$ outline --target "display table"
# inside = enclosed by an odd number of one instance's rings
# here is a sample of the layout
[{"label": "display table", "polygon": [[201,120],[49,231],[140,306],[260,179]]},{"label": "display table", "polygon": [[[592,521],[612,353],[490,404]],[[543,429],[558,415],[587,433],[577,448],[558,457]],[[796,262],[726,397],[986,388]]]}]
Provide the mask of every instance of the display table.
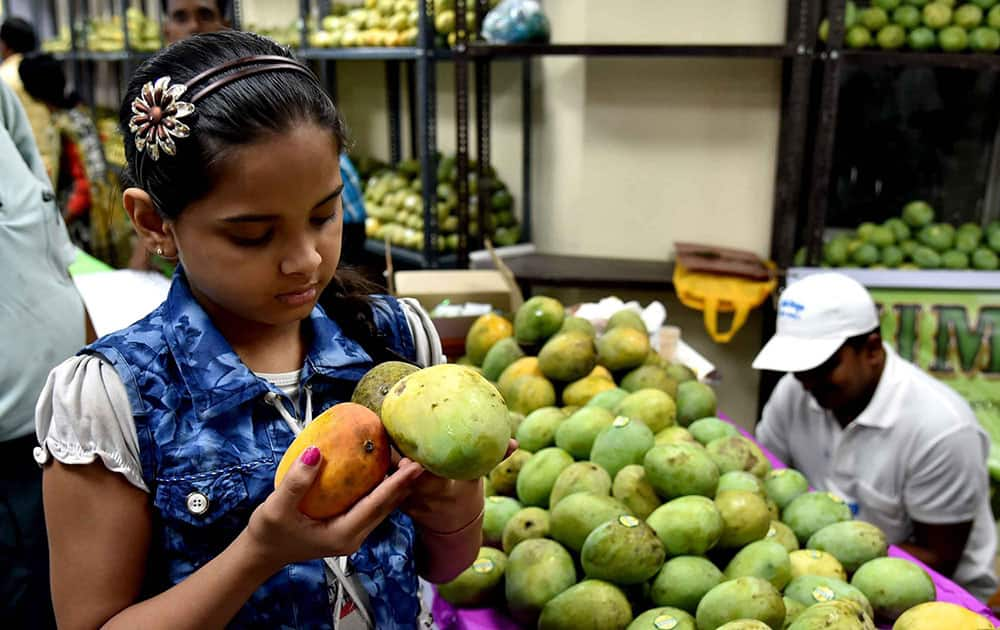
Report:
[{"label": "display table", "polygon": [[[485,608],[473,609],[457,609],[435,593],[433,613],[436,624],[440,630],[516,630],[520,627],[499,610]],[[1000,624],[1000,619],[993,615],[989,608],[951,580],[931,569],[903,550],[895,546],[889,546],[888,556],[902,558],[918,564],[931,576],[937,590],[937,601],[955,603],[986,617],[995,625]],[[775,469],[788,467],[765,448],[760,448]],[[754,436],[725,416],[720,414],[721,418],[730,422],[746,437],[752,440]],[[883,629],[890,626],[878,626]]]}]

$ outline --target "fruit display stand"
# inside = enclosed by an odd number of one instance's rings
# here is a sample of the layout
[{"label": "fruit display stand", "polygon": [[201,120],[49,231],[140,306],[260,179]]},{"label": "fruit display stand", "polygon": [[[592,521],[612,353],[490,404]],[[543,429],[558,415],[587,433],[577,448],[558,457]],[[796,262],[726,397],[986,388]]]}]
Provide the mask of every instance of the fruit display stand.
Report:
[{"label": "fruit display stand", "polygon": [[[533,59],[565,56],[616,58],[725,58],[737,64],[744,59],[773,59],[781,61],[784,76],[780,130],[776,168],[772,239],[773,247],[788,251],[776,260],[791,260],[796,226],[795,219],[802,189],[802,166],[806,155],[810,82],[813,69],[813,56],[820,10],[820,0],[788,0],[785,40],[779,44],[744,45],[652,44],[557,42],[546,44],[497,44],[458,37],[456,50],[467,50],[475,70],[475,87],[467,94],[456,94],[458,100],[473,98],[475,105],[475,117],[470,128],[467,105],[460,105],[456,119],[458,130],[458,164],[462,163],[468,153],[468,139],[471,134],[478,140],[477,153],[480,168],[489,162],[491,129],[490,110],[490,63],[502,59],[520,60],[525,70],[523,121],[525,132],[523,203],[527,210],[531,201],[531,172],[530,131],[532,111],[530,99],[530,65]],[[671,288],[672,264],[667,262],[557,255],[546,252],[536,252],[519,260],[511,259],[509,263],[525,286],[535,283],[556,286],[620,286],[631,283],[636,288]],[[491,210],[481,195],[476,211],[482,223]],[[525,213],[522,229],[528,241],[531,233],[530,215]],[[456,6],[463,6],[466,0],[456,0]]]},{"label": "fruit display stand", "polygon": [[[789,218],[795,215],[802,184],[801,166],[806,148],[809,92],[820,0],[788,0],[786,38],[779,44],[750,45],[644,44],[613,43],[489,44],[473,33],[493,3],[489,0],[460,0],[432,3],[425,0],[352,0],[348,3],[284,0],[299,9],[297,22],[274,29],[245,24],[292,47],[300,58],[311,63],[335,99],[337,60],[368,60],[385,62],[390,143],[388,161],[392,166],[402,160],[401,123],[404,74],[408,101],[410,144],[420,165],[423,240],[421,249],[393,247],[392,252],[400,266],[423,268],[468,267],[468,252],[481,244],[473,227],[491,225],[513,228],[495,215],[493,204],[495,188],[490,170],[491,64],[502,60],[519,64],[521,71],[522,180],[517,201],[520,229],[503,235],[530,243],[532,235],[532,124],[533,62],[538,57],[557,56],[764,59],[780,60],[785,74],[776,179],[774,243],[791,243],[795,225]],[[94,62],[113,63],[120,87],[151,46],[146,36],[155,20],[139,19],[138,0],[103,0],[119,16],[133,15],[132,20],[118,18],[121,34],[102,28],[106,51],[85,50],[85,35],[79,27],[66,29],[48,45],[73,63],[75,83],[89,91],[94,79]],[[438,225],[435,69],[440,62],[453,62],[455,73],[456,143],[456,203],[453,215],[459,225],[442,247]],[[370,238],[365,247],[371,255],[384,256],[386,249],[382,241]],[[474,196],[465,183],[470,170],[477,169],[479,194]],[[542,253],[537,263],[562,270],[568,267]],[[82,24],[88,16],[75,14],[77,3],[70,3],[69,24]],[[234,24],[240,28],[243,2],[234,2]],[[629,280],[632,266],[621,267],[617,279]],[[469,161],[474,140],[478,167]],[[470,108],[474,106],[475,127],[469,125]],[[474,69],[474,85],[469,85],[468,68]],[[416,1],[418,16],[414,28],[412,7]],[[152,17],[154,3],[142,0]],[[346,30],[358,33],[345,42]]]},{"label": "fruit display stand", "polygon": [[[826,2],[827,42],[818,48],[819,87],[812,106],[814,122],[813,157],[804,169],[809,188],[805,194],[806,207],[793,240],[806,247],[807,264],[818,265],[823,259],[823,243],[831,223],[831,202],[843,183],[835,178],[851,182],[861,176],[872,182],[869,206],[879,213],[898,213],[907,201],[920,197],[914,189],[909,199],[894,199],[891,205],[879,195],[884,185],[875,182],[884,174],[879,168],[896,175],[887,164],[869,165],[872,172],[851,172],[850,176],[836,170],[838,132],[846,129],[840,124],[877,125],[883,134],[891,130],[919,135],[922,145],[941,152],[955,149],[936,145],[944,136],[934,133],[943,121],[939,118],[935,124],[898,110],[901,101],[892,97],[889,88],[880,92],[870,89],[853,97],[882,108],[883,118],[857,121],[841,120],[844,108],[857,103],[845,101],[844,78],[852,72],[868,77],[872,85],[883,78],[882,72],[920,71],[940,82],[944,76],[965,76],[965,86],[991,81],[1000,66],[1000,54],[984,51],[917,51],[906,49],[870,50],[851,48],[845,36],[852,29],[863,29],[860,14],[871,8],[881,12],[880,4],[892,4],[901,7],[927,2],[873,2],[871,7],[850,8],[854,3]],[[976,166],[963,162],[964,169],[958,174],[949,171],[954,181],[964,176],[961,202],[954,201],[956,184],[944,191],[927,179],[942,180],[943,172],[925,172],[906,182],[890,182],[897,186],[909,184],[915,189],[924,189],[924,195],[934,206],[943,199],[961,208],[943,207],[937,220],[954,223],[957,215],[965,221],[979,222],[983,215],[991,219],[990,201],[995,178],[991,174],[996,162],[990,155],[997,123],[992,115],[995,92],[991,90],[982,93],[983,99],[947,99],[942,87],[942,94],[926,93],[923,98],[937,99],[937,114],[950,113],[950,124],[959,125],[966,119],[974,119],[982,126],[974,129],[957,126],[947,131],[952,140],[963,130],[971,136],[961,142],[975,142],[978,146],[975,155],[982,156]],[[896,91],[916,91],[917,85],[900,86],[898,74],[887,74]],[[930,13],[942,8],[952,20],[955,12],[948,5],[955,3],[935,3]],[[781,257],[775,259],[781,266],[792,266],[793,258],[786,249]],[[1000,8],[988,10],[996,23],[1000,25]],[[940,27],[933,15],[928,18],[923,6],[920,17]],[[940,171],[956,167],[939,160],[935,167]],[[970,11],[984,13],[977,3],[971,3]],[[992,28],[984,26],[972,26],[974,20],[966,24],[972,28]],[[980,107],[987,115],[976,114]],[[958,111],[965,105],[967,111]]]},{"label": "fruit display stand", "polygon": [[[433,614],[436,625],[441,630],[516,630],[523,627],[514,622],[502,608],[491,607],[483,608],[463,608],[454,606],[441,597],[436,590],[433,602]],[[989,608],[951,580],[928,567],[899,547],[893,545],[888,548],[888,557],[900,558],[919,565],[931,578],[937,593],[937,601],[955,604],[985,617],[996,626],[1000,624],[1000,619],[995,616]],[[775,470],[786,468],[785,464],[766,449],[757,445]],[[729,422],[747,439],[753,440],[753,436],[747,431],[720,412],[719,417]],[[880,625],[877,627],[888,629],[890,625]]]},{"label": "fruit display stand", "polygon": [[[412,158],[419,162],[418,191],[423,211],[420,226],[406,244],[419,246],[392,250],[399,267],[419,268],[464,267],[469,246],[468,185],[458,187],[459,198],[448,218],[454,225],[446,242],[438,228],[438,180],[436,70],[438,63],[456,61],[456,81],[465,80],[464,51],[448,49],[457,28],[469,28],[480,21],[491,5],[487,0],[457,16],[447,2],[434,3],[427,0],[352,0],[345,2],[283,0],[284,4],[298,17],[291,24],[277,28],[242,23],[245,0],[232,2],[232,22],[235,28],[243,27],[269,36],[291,49],[298,58],[311,65],[332,97],[337,100],[337,61],[356,60],[384,63],[388,128],[388,162],[391,167],[402,161],[402,133],[403,99],[406,95]],[[100,0],[86,3],[69,2],[66,10],[54,3],[32,2],[35,24],[56,23],[57,35],[43,42],[43,48],[69,63],[69,74],[88,104],[95,105],[104,92],[96,84],[106,69],[114,79],[119,99],[134,68],[161,46],[162,13],[154,0]],[[529,239],[530,220],[524,219],[524,230],[496,233],[497,239]],[[504,189],[491,186],[492,172],[484,166],[481,187],[488,197]],[[382,240],[370,239],[365,248],[371,255],[384,256],[386,249]],[[461,103],[467,103],[465,82],[458,86]],[[522,218],[530,214],[530,203],[523,203],[520,212]],[[525,63],[526,80],[521,85],[530,89],[530,70]],[[530,128],[526,126],[524,146],[528,152]],[[457,174],[468,175],[467,162]],[[397,29],[405,18],[405,35]],[[530,93],[525,92],[522,101],[530,103]],[[117,101],[102,104],[117,109]],[[352,34],[344,42],[344,30]],[[42,19],[47,9],[51,20]]]},{"label": "fruit display stand", "polygon": [[69,77],[88,104],[95,105],[99,72],[97,63],[107,63],[119,94],[123,93],[130,75],[137,66],[153,52],[163,46],[161,21],[159,3],[140,0],[105,0],[98,2],[69,2],[64,5],[38,2],[33,4],[39,14],[35,18],[35,24],[44,24],[40,14],[46,7],[57,35],[42,42],[41,49],[69,63]]},{"label": "fruit display stand", "polygon": [[[1000,620],[992,612],[988,607],[951,580],[927,566],[902,549],[894,545],[890,545],[888,551],[889,557],[901,558],[917,564],[923,568],[931,577],[936,588],[939,601],[957,604],[986,617],[995,625],[1000,624]],[[773,469],[782,469],[787,467],[782,461],[765,448],[759,445],[761,450],[771,463]],[[753,436],[743,428],[733,423],[743,436],[752,440]],[[722,414],[723,419],[730,420]]]},{"label": "fruit display stand", "polygon": [[[961,53],[967,51],[988,54],[997,52],[1000,47],[1000,9],[995,8],[996,0],[973,0],[962,4],[951,1],[878,0],[855,2],[850,0],[844,4],[844,43],[852,50],[875,48],[890,51],[942,51],[946,53]],[[819,27],[819,38],[825,42],[829,40],[830,20],[824,18]]]},{"label": "fruit display stand", "polygon": [[[889,544],[885,533],[875,525],[855,520],[851,506],[831,493],[812,490],[804,474],[787,468],[759,446],[749,433],[719,414],[717,394],[688,364],[666,357],[659,336],[650,335],[663,318],[655,303],[643,310],[609,300],[569,310],[552,297],[534,295],[517,308],[511,321],[493,312],[479,317],[470,328],[460,363],[494,384],[505,405],[518,449],[501,461],[486,464],[482,544],[475,562],[451,581],[437,585],[433,610],[438,627],[449,630],[537,627],[543,630],[570,628],[718,628],[732,620],[753,618],[756,625],[724,626],[801,630],[824,627],[864,630],[898,619],[896,630],[917,627],[979,630],[995,620],[972,596]],[[977,624],[940,622],[944,615],[972,616]],[[811,625],[832,615],[843,619],[843,625]]]},{"label": "fruit display stand", "polygon": [[[498,191],[506,193],[506,186],[494,182],[495,174],[486,158],[478,169],[478,177],[470,183],[468,139],[458,128],[455,145],[464,158],[455,159],[445,175],[440,166],[446,160],[437,152],[436,101],[436,67],[441,62],[451,63],[454,69],[456,115],[467,115],[468,71],[466,41],[496,2],[491,0],[477,2],[412,0],[370,0],[316,4],[328,13],[321,17],[310,0],[300,0],[298,27],[297,55],[316,64],[321,77],[336,100],[335,61],[340,60],[380,60],[385,61],[390,133],[389,166],[396,167],[404,161],[401,152],[401,70],[406,69],[411,157],[420,163],[417,169],[404,168],[416,175],[414,187],[422,199],[422,212],[399,208],[391,220],[386,213],[369,224],[365,248],[371,255],[381,257],[388,251],[399,268],[467,268],[469,250],[483,243],[480,235],[490,231],[496,240],[513,242],[530,239],[530,193],[527,182],[519,200],[520,230],[510,218],[496,218],[492,212],[469,218],[470,201],[488,205]],[[522,107],[530,103],[531,75],[529,64],[522,65]],[[523,160],[527,169],[530,162],[530,125],[522,125]],[[343,29],[364,19],[364,28],[358,30],[358,38],[349,37]],[[402,24],[403,15],[408,25],[400,31]],[[409,225],[401,225],[404,213]],[[439,184],[448,182],[450,187],[440,188]],[[386,241],[396,241],[387,249]]]},{"label": "fruit display stand", "polygon": [[[906,45],[898,48],[877,43],[880,29],[903,25],[908,32],[949,28],[993,28],[1000,15],[995,2],[946,2],[925,12],[928,2],[909,0],[865,0],[860,2],[823,1],[822,41],[816,41],[816,82],[810,98],[811,151],[801,167],[803,178],[802,210],[782,219],[792,225],[782,241],[772,240],[772,258],[781,268],[829,266],[860,273],[871,286],[991,292],[996,285],[988,270],[974,274],[938,273],[934,269],[994,269],[998,256],[990,243],[988,223],[997,216],[997,82],[1000,54],[986,50],[958,49]],[[855,47],[845,38],[850,30],[870,29],[872,47]],[[767,400],[778,376],[767,373],[761,377],[760,401]],[[933,226],[923,226],[917,210],[927,210],[927,201],[933,210]],[[773,334],[773,318],[765,318],[764,339]],[[883,228],[903,227],[889,236]],[[948,26],[940,14],[942,10],[950,16]],[[892,268],[912,268],[904,273]],[[920,22],[913,22],[915,8]]]}]

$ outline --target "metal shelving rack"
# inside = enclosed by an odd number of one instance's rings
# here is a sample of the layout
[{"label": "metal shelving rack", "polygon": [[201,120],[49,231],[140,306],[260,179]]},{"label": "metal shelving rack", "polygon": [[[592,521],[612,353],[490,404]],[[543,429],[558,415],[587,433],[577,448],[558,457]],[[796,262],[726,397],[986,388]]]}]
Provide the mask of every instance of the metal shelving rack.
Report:
[{"label": "metal shelving rack", "polygon": [[[132,50],[130,43],[130,34],[127,27],[126,11],[132,3],[128,0],[112,0],[105,5],[111,7],[122,19],[123,49],[119,51],[92,51],[83,49],[84,44],[79,38],[82,34],[82,23],[90,13],[86,10],[90,3],[86,0],[69,0],[67,17],[70,35],[70,51],[63,53],[55,53],[55,57],[67,62],[70,68],[69,76],[77,89],[85,95],[85,99],[89,104],[94,102],[93,86],[96,62],[111,62],[116,64],[115,69],[120,93],[124,93],[129,77],[137,66],[152,55],[152,53]],[[49,1],[48,9],[53,18],[54,26],[59,29],[55,1]]]},{"label": "metal shelving rack", "polygon": [[[549,56],[565,56],[781,59],[786,73],[775,207],[775,260],[791,259],[793,238],[795,222],[786,218],[795,215],[802,173],[795,168],[804,152],[812,46],[809,36],[814,30],[818,0],[810,2],[788,0],[788,37],[783,45],[694,45],[556,44],[490,45],[465,30],[466,0],[456,0],[456,23],[460,32],[454,50],[435,48],[431,14],[434,0],[421,0],[418,45],[395,48],[312,48],[307,45],[306,19],[313,7],[311,0],[299,0],[300,45],[294,54],[313,65],[328,91],[337,99],[337,61],[375,61],[384,63],[389,131],[389,163],[397,163],[402,157],[402,80],[407,81],[410,143],[421,163],[424,216],[424,246],[422,252],[392,247],[393,258],[403,265],[426,268],[468,266],[468,249],[482,244],[480,238],[469,235],[470,213],[467,181],[473,137],[478,161],[477,223],[484,229],[491,214],[490,140],[491,128],[490,90],[492,62],[518,62],[521,70],[522,114],[522,153],[521,210],[522,240],[531,240],[532,88],[534,58]],[[454,64],[458,186],[459,247],[455,255],[437,252],[436,179],[436,63],[447,62]],[[114,52],[82,51],[76,27],[71,29],[71,51],[60,56],[72,64],[75,84],[90,87],[96,62],[115,62],[122,91],[132,70],[150,54],[131,51],[124,19],[125,50]],[[467,0],[474,2],[479,25],[488,10],[488,0]],[[384,244],[370,239],[365,250],[383,257]],[[70,1],[70,24],[77,24],[80,0]],[[234,1],[234,18],[238,24],[242,14],[240,0]],[[130,0],[114,0],[123,16]],[[469,86],[468,71],[471,66],[475,78]],[[470,112],[469,97],[474,97],[474,109]],[[330,3],[318,0],[320,10]],[[474,116],[474,126],[470,128],[470,113]]]},{"label": "metal shelving rack", "polygon": [[[292,52],[300,59],[311,64],[333,98],[337,96],[336,61],[364,61],[383,62],[385,66],[389,135],[389,163],[394,164],[402,159],[402,80],[406,81],[410,119],[410,145],[420,161],[423,175],[422,190],[424,209],[424,247],[422,252],[393,247],[392,257],[403,265],[423,268],[454,267],[458,258],[455,254],[442,254],[437,251],[436,180],[436,62],[456,60],[451,51],[435,49],[433,21],[430,17],[433,0],[419,0],[419,32],[417,45],[408,47],[381,47],[325,49],[308,47],[305,21],[312,9],[312,0],[299,0],[300,46]],[[78,26],[86,16],[87,0],[70,0],[68,16],[71,40],[70,52],[55,55],[70,64],[72,81],[85,92],[88,102],[94,102],[93,86],[96,62],[110,62],[115,64],[120,92],[124,92],[128,79],[135,67],[153,54],[131,50],[126,20],[122,20],[124,46],[122,51],[98,52],[83,50]],[[242,2],[235,0],[233,4],[233,22],[237,29],[242,22]],[[384,255],[385,244],[369,240],[365,248],[373,254]],[[111,0],[122,17],[131,3],[127,0]],[[319,9],[328,9],[329,1],[319,0]],[[5,10],[10,0],[1,0]],[[49,9],[55,15],[54,3]]]},{"label": "metal shelving rack", "polygon": [[[765,58],[781,60],[783,73],[781,114],[773,212],[771,258],[786,268],[793,259],[795,238],[800,221],[799,210],[802,204],[804,171],[802,165],[806,157],[811,106],[811,90],[820,0],[788,0],[785,43],[777,45],[639,45],[617,44],[540,44],[494,45],[459,38],[455,54],[467,55],[474,60],[476,71],[475,99],[477,107],[476,125],[479,165],[488,164],[490,127],[489,106],[489,62],[502,59],[521,59],[524,69],[523,104],[525,204],[530,203],[530,131],[531,127],[530,64],[534,57],[569,56],[760,59]],[[579,286],[584,267],[590,265],[596,271],[613,267],[618,275],[602,277],[601,287],[616,284],[632,286],[634,278],[644,279],[637,287],[658,290],[671,284],[669,276],[671,265],[663,263],[662,270],[651,272],[649,261],[603,261],[575,257],[534,255],[517,269],[518,279],[527,284],[537,281],[557,286],[564,275],[567,284]],[[483,195],[481,179],[477,210],[480,225],[485,225],[485,218],[490,212],[488,195]],[[468,147],[460,142],[468,133],[462,128],[468,120],[458,116],[459,162],[467,158]],[[767,303],[764,315],[765,339],[773,332],[774,310]],[[763,374],[760,390],[769,392],[774,384]],[[465,0],[456,0],[456,11],[464,11]],[[483,11],[485,0],[477,0],[477,11]],[[530,219],[526,217],[525,228],[530,230]],[[467,200],[459,199],[460,210]],[[562,267],[564,274],[551,271]]]},{"label": "metal shelving rack", "polygon": [[[417,47],[311,48],[307,43],[306,19],[311,11],[311,0],[299,0],[300,47],[295,53],[299,58],[318,65],[318,74],[335,100],[337,96],[336,61],[379,61],[384,62],[389,133],[389,163],[394,165],[402,159],[402,83],[405,70],[408,99],[410,146],[421,163],[423,204],[424,246],[421,252],[393,246],[391,250],[393,260],[407,267],[431,268],[455,266],[455,256],[437,252],[437,206],[436,155],[437,146],[436,123],[436,63],[450,56],[434,50],[434,31],[431,17],[433,0],[420,0],[418,4],[419,15]],[[385,244],[369,238],[365,244],[366,252],[381,257],[385,256]]]},{"label": "metal shelving rack", "polygon": [[[805,213],[800,219],[803,237],[800,243],[807,248],[807,259],[812,266],[818,264],[821,257],[824,232],[826,228],[831,181],[833,176],[836,129],[839,110],[842,73],[847,66],[919,66],[933,68],[954,68],[987,72],[1000,72],[1000,54],[860,50],[844,49],[845,23],[845,4],[837,0],[823,0],[815,4],[823,5],[830,24],[827,46],[815,55],[820,76],[818,100],[813,108],[814,123],[812,161],[805,164],[805,174],[811,185],[804,203]],[[905,273],[923,275],[922,272],[909,271]],[[938,275],[931,278],[947,277]]]},{"label": "metal shelving rack", "polygon": [[[579,44],[573,43],[496,45],[458,38],[456,54],[473,58],[476,72],[475,99],[477,106],[476,131],[480,169],[488,164],[490,128],[489,103],[489,62],[506,59],[520,60],[523,65],[524,188],[526,209],[530,209],[531,109],[531,59],[548,56],[574,56],[753,59],[767,58],[781,60],[783,67],[783,92],[779,152],[776,169],[776,189],[772,238],[772,257],[780,262],[791,262],[803,174],[800,165],[805,154],[809,116],[810,89],[815,43],[815,28],[818,21],[819,1],[788,0],[786,39],[782,45],[731,45]],[[481,226],[490,212],[488,194],[483,195],[481,179],[477,210]],[[460,142],[468,133],[461,127],[468,122],[460,116],[458,120],[459,161],[468,157],[468,146]],[[487,3],[483,0],[475,0],[480,17]],[[456,0],[456,12],[464,10],[466,0]],[[525,217],[525,229],[530,231],[530,211]],[[460,199],[460,209],[466,200]]]},{"label": "metal shelving rack", "polygon": [[[782,129],[786,124],[807,130],[807,141],[799,143],[783,143],[779,160],[779,173],[799,169],[798,181],[805,184],[791,199],[796,205],[776,203],[775,209],[772,254],[782,269],[790,269],[795,246],[805,245],[809,264],[816,266],[821,259],[824,233],[829,220],[828,213],[833,176],[838,117],[841,100],[841,83],[845,68],[918,66],[929,68],[953,68],[984,72],[1000,72],[1000,54],[865,50],[845,49],[845,3],[841,0],[813,0],[803,11],[803,36],[807,46],[817,48],[816,34],[821,11],[829,20],[828,40],[823,47],[810,54],[807,66],[797,70],[805,76],[807,107],[795,107],[783,114]],[[866,269],[841,269],[863,284],[873,288],[946,288],[983,291],[1000,291],[1000,272],[972,272],[939,270],[909,271]],[[763,405],[777,379],[772,373],[764,372],[761,378],[759,405]],[[789,278],[797,278],[815,272],[815,268],[791,268],[788,273]],[[773,332],[773,310],[765,316],[765,339]],[[791,120],[804,113],[808,116],[807,122]]]},{"label": "metal shelving rack", "polygon": [[794,48],[788,45],[691,45],[619,44],[516,44],[496,45],[479,42],[470,42],[468,49],[470,56],[495,58],[510,57],[559,56],[645,57],[727,57],[750,58],[779,58],[795,55]]},{"label": "metal shelving rack", "polygon": [[[459,38],[455,54],[468,56],[474,60],[476,73],[475,100],[477,106],[476,125],[479,165],[488,164],[490,128],[489,103],[489,63],[496,60],[520,59],[524,68],[523,105],[525,204],[530,204],[531,60],[537,57],[558,56],[765,59],[781,60],[783,73],[781,116],[773,213],[771,258],[786,267],[794,255],[795,234],[800,222],[799,211],[804,190],[802,165],[806,156],[811,106],[811,89],[820,1],[788,0],[785,43],[777,45],[686,45],[558,44],[493,45]],[[523,265],[523,282],[543,281],[547,284],[560,284],[560,275],[547,272],[555,268],[580,269],[589,259],[567,257],[536,255]],[[595,261],[614,264],[624,286],[632,278],[647,278],[642,286],[665,286],[670,284],[669,277],[658,277],[669,272],[670,265],[663,265],[664,271],[650,276],[648,261]],[[466,118],[460,115],[458,119],[459,163],[468,158]],[[481,226],[490,212],[488,194],[483,194],[483,182],[481,178],[477,212]],[[773,311],[767,304],[764,316],[766,337],[772,333]],[[760,389],[769,391],[773,385],[765,376]],[[579,283],[578,273],[566,277],[567,283]],[[456,0],[456,11],[464,11],[465,0]],[[486,0],[477,0],[477,11],[482,12]],[[524,228],[530,230],[530,212]],[[459,199],[460,212],[467,199]],[[612,278],[604,278],[604,286],[611,282]]]}]

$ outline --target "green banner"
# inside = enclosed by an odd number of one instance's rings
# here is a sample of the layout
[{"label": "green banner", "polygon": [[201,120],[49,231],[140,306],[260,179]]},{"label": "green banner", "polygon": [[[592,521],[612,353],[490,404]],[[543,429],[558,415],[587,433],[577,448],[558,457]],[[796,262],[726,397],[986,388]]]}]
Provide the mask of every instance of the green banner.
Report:
[{"label": "green banner", "polygon": [[1000,292],[987,292],[932,290],[869,289],[881,309],[881,325],[883,338],[904,358],[915,363],[956,390],[968,401],[990,437],[992,445],[989,464],[991,477],[1000,482]]}]

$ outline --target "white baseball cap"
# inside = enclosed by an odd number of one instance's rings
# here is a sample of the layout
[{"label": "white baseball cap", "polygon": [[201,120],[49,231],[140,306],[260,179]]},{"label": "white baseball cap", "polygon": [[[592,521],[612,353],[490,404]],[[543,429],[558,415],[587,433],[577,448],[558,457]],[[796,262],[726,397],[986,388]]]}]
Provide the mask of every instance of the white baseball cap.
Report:
[{"label": "white baseball cap", "polygon": [[779,301],[775,335],[769,340],[751,364],[755,369],[788,372],[799,372],[809,370],[823,364],[849,338],[876,330],[879,326],[877,307],[867,290],[854,279],[839,273],[822,273],[808,276],[789,286],[782,292]]}]

